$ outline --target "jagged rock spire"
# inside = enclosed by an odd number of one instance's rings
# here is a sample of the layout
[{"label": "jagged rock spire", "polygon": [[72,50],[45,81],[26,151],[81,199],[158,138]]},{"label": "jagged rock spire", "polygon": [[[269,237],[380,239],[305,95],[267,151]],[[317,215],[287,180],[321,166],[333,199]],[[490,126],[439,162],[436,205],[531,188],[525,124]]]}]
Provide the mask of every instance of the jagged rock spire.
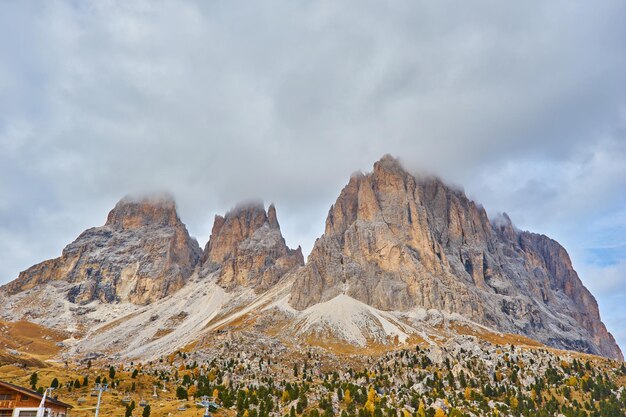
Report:
[{"label": "jagged rock spire", "polygon": [[234,289],[238,287],[251,287],[258,291],[269,288],[274,284],[286,273],[304,264],[300,247],[294,250],[288,248],[281,233],[274,205],[272,203],[266,212],[262,203],[249,203],[237,206],[223,217],[216,216],[210,238],[205,248],[202,258],[202,263],[204,270],[209,272],[219,270],[218,283],[227,289]]},{"label": "jagged rock spire", "polygon": [[280,229],[280,227],[277,219],[276,210],[274,205],[272,202],[269,207],[267,212],[269,227],[275,229]]},{"label": "jagged rock spire", "polygon": [[202,259],[203,263],[208,262],[219,264],[228,258],[232,257],[240,243],[249,238],[259,229],[268,222],[268,217],[263,205],[259,202],[238,205],[223,216],[217,215],[215,217],[211,235],[204,251]]}]

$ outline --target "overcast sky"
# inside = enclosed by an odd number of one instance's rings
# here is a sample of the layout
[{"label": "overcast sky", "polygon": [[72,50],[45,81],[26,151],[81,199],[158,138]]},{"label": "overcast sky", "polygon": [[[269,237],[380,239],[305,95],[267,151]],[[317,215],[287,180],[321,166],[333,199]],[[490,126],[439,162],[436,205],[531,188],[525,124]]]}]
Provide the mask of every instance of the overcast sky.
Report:
[{"label": "overcast sky", "polygon": [[0,284],[33,264],[55,256],[85,228],[104,224],[108,210],[125,194],[168,191],[176,197],[181,218],[202,246],[207,242],[213,218],[242,200],[259,199],[274,203],[289,246],[301,245],[306,255],[323,229],[326,213],[352,172],[369,169],[385,152],[398,156],[409,169],[432,172],[462,187],[492,215],[505,210],[519,228],[544,233],[560,241],[568,250],[583,281],[598,298],[603,318],[624,349],[626,340],[626,178],[626,4],[623,0],[581,1],[330,1],[264,1],[260,2],[76,1],[0,1]]}]

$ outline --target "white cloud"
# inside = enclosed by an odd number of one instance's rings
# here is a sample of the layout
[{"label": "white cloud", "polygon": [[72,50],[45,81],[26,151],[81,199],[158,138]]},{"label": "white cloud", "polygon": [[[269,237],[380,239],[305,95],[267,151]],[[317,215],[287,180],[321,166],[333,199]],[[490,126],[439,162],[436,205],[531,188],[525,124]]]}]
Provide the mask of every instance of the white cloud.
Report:
[{"label": "white cloud", "polygon": [[587,285],[591,292],[600,297],[607,297],[616,296],[621,298],[623,302],[626,302],[626,259],[622,259],[618,263],[603,266],[595,265],[586,265],[579,269],[579,273],[585,276]]}]

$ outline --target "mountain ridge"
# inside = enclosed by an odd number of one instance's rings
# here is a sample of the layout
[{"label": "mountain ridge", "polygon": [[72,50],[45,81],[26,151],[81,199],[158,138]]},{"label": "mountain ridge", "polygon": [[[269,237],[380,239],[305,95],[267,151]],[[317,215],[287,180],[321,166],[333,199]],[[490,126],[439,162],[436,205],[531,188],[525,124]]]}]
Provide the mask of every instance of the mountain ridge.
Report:
[{"label": "mountain ridge", "polygon": [[83,354],[97,350],[123,355],[124,338],[137,333],[136,354],[147,354],[146,345],[160,351],[203,339],[219,329],[249,329],[306,343],[373,343],[392,346],[416,338],[431,340],[428,332],[447,338],[455,326],[466,326],[498,332],[522,334],[550,346],[596,354],[623,360],[621,350],[600,319],[596,300],[579,279],[563,246],[543,235],[517,230],[506,213],[490,220],[484,208],[435,176],[415,176],[406,171],[397,159],[387,155],[374,164],[373,172],[354,174],[329,210],[323,235],[318,238],[305,264],[300,247],[291,250],[284,241],[273,203],[266,209],[260,201],[239,205],[222,216],[216,214],[211,235],[202,251],[179,218],[172,198],[122,199],[110,213],[104,226],[87,230],[65,249],[62,256],[36,265],[21,273],[15,281],[0,287],[0,296],[9,308],[1,316],[11,320],[25,319],[74,333],[66,351]]}]

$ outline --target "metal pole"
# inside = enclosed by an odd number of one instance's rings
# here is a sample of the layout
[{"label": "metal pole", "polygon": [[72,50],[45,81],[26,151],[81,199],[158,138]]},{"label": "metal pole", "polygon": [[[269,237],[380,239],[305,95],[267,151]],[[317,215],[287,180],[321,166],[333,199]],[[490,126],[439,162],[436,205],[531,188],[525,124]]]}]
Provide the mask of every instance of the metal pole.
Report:
[{"label": "metal pole", "polygon": [[45,404],[46,398],[49,392],[51,393],[53,389],[53,388],[50,387],[45,390],[43,394],[42,399],[38,408],[37,415],[37,417],[44,417],[45,413]]},{"label": "metal pole", "polygon": [[98,417],[99,413],[100,401],[101,403],[102,390],[99,390],[98,399],[96,408],[95,417]]},{"label": "metal pole", "polygon": [[101,397],[103,392],[108,390],[108,385],[106,384],[96,384],[94,389],[98,391],[98,399],[95,413],[95,417],[98,417],[99,413],[99,409],[101,401]]}]

